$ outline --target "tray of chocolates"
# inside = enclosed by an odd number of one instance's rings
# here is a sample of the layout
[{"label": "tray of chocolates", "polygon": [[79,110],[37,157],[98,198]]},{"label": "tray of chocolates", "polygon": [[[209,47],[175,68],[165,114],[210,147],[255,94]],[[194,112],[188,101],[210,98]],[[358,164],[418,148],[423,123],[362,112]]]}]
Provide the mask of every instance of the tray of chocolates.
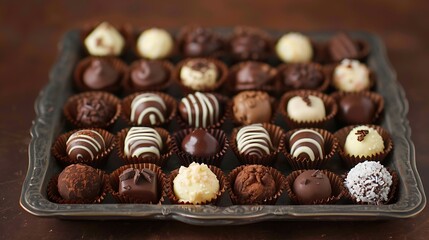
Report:
[{"label": "tray of chocolates", "polygon": [[242,26],[227,28],[212,28],[189,26],[173,30],[112,25],[106,22],[67,32],[59,46],[59,56],[49,75],[50,80],[35,102],[36,118],[31,129],[32,139],[29,146],[29,166],[19,202],[23,208],[36,216],[94,220],[131,219],[175,220],[198,225],[243,224],[271,220],[365,220],[407,218],[417,215],[426,205],[426,199],[417,169],[410,128],[407,118],[408,104],[403,90],[389,64],[383,44],[376,35],[364,32],[297,32],[268,30]]}]

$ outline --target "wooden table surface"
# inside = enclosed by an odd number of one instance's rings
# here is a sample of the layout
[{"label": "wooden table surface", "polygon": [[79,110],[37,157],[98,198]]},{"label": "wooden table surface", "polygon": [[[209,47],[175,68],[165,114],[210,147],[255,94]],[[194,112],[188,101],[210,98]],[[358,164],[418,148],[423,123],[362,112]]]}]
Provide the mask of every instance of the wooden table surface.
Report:
[{"label": "wooden table surface", "polygon": [[319,238],[330,239],[427,239],[429,234],[429,212],[428,208],[414,218],[401,220],[370,222],[266,222],[243,226],[209,227],[196,227],[177,222],[118,221],[67,221],[36,217],[24,211],[18,203],[22,183],[27,170],[27,149],[30,139],[29,130],[34,116],[33,103],[39,92],[48,81],[48,72],[57,54],[57,43],[64,32],[71,28],[78,28],[88,22],[106,20],[113,23],[129,23],[135,26],[179,27],[193,22],[209,26],[231,26],[243,24],[276,29],[313,30],[364,30],[379,34],[386,44],[389,57],[407,94],[410,105],[409,118],[413,133],[412,138],[415,144],[418,169],[424,183],[429,182],[429,163],[428,130],[429,102],[428,98],[429,80],[428,76],[429,44],[429,4],[425,1],[400,1],[393,0],[373,1],[369,0],[332,2],[266,0],[262,1],[230,1],[224,0],[202,1],[191,0],[154,2],[133,0],[121,1],[57,1],[40,0],[36,1],[1,1],[0,8],[0,192],[0,239],[51,239],[138,238],[161,239],[169,238],[182,239],[221,238],[230,239],[243,238],[250,239],[295,238],[315,239]]}]

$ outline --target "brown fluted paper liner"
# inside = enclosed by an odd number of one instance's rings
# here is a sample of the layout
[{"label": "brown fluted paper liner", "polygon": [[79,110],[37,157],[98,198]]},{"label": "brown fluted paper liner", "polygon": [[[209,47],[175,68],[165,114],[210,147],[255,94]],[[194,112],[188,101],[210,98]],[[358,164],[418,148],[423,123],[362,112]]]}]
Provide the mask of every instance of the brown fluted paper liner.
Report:
[{"label": "brown fluted paper liner", "polygon": [[[165,175],[162,171],[160,167],[154,164],[150,163],[143,163],[139,164],[131,164],[122,166],[111,173],[109,177],[110,188],[110,192],[115,199],[119,203],[135,203],[156,204],[162,204],[166,195],[166,191],[167,179]],[[119,193],[119,177],[122,173],[124,171],[129,168],[132,168],[141,170],[144,169],[148,169],[152,171],[156,174],[158,186],[159,201],[156,203],[149,202],[144,202],[140,199],[122,194]]]},{"label": "brown fluted paper liner", "polygon": [[[282,87],[282,90],[285,92],[297,90],[284,85],[283,75],[282,77],[283,72],[287,70],[290,67],[294,67],[292,66],[296,64],[283,64],[277,67],[277,68],[279,76],[279,81]],[[326,73],[321,65],[317,64],[319,65],[324,78],[322,84],[316,88],[311,90],[322,92],[326,91],[330,84],[330,77],[327,76]]]}]

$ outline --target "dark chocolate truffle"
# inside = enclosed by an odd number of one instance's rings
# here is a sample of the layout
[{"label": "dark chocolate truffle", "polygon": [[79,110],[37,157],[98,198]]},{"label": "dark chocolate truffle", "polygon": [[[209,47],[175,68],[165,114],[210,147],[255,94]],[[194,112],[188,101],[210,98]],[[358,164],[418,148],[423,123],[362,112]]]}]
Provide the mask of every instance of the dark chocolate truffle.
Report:
[{"label": "dark chocolate truffle", "polygon": [[289,140],[290,152],[293,157],[301,157],[313,161],[316,159],[323,159],[324,155],[324,139],[322,135],[316,131],[311,129],[301,129],[292,134]]},{"label": "dark chocolate truffle", "polygon": [[233,37],[230,41],[230,46],[233,57],[238,60],[258,60],[265,59],[271,50],[270,42],[266,39],[265,33],[260,30],[254,28],[246,27],[236,27]]},{"label": "dark chocolate truffle", "polygon": [[66,200],[89,200],[96,199],[100,195],[103,183],[102,177],[97,171],[97,170],[89,166],[81,164],[72,164],[65,168],[60,174],[58,178],[58,191],[61,197]]},{"label": "dark chocolate truffle", "polygon": [[240,65],[235,77],[236,90],[246,90],[257,89],[267,84],[269,84],[273,81],[276,74],[276,70],[267,64],[259,62],[254,62],[251,61],[240,64]]},{"label": "dark chocolate truffle", "polygon": [[293,186],[293,191],[301,203],[306,204],[312,204],[316,201],[319,201],[327,199],[332,195],[332,189],[330,181],[325,174],[318,170],[306,170],[299,175],[295,180]]},{"label": "dark chocolate truffle", "polygon": [[376,107],[374,102],[368,97],[363,95],[357,94],[349,94],[351,95],[346,95],[342,97],[338,102],[338,114],[337,116],[340,121],[347,125],[366,124],[371,123],[374,118],[376,111]]},{"label": "dark chocolate truffle", "polygon": [[131,110],[130,119],[131,121],[140,125],[150,126],[152,125],[161,124],[165,122],[167,113],[167,107],[165,102],[162,97],[154,93],[144,93],[139,95],[134,98],[131,104]]},{"label": "dark chocolate truffle", "polygon": [[155,203],[159,201],[158,186],[157,178],[156,173],[148,169],[140,169],[129,168],[125,170],[119,176],[119,193],[128,196],[138,199],[143,202],[148,203]]},{"label": "dark chocolate truffle", "polygon": [[137,87],[147,87],[156,86],[161,84],[168,80],[169,73],[161,61],[153,60],[154,61],[140,60],[131,66],[131,71],[130,75],[133,85]]},{"label": "dark chocolate truffle", "polygon": [[82,124],[88,127],[101,125],[107,123],[111,119],[114,114],[114,108],[104,99],[97,96],[87,96],[89,97],[84,97],[77,100],[76,109],[76,120]]},{"label": "dark chocolate truffle", "polygon": [[119,78],[119,73],[112,64],[111,62],[103,59],[95,59],[90,62],[90,66],[84,71],[83,76],[83,83],[91,89],[96,90],[102,89],[114,85],[118,82]]},{"label": "dark chocolate truffle", "polygon": [[243,201],[251,203],[259,203],[275,195],[276,191],[276,183],[274,178],[270,172],[268,168],[261,165],[248,165],[241,170],[236,177],[234,184],[234,193]]},{"label": "dark chocolate truffle", "polygon": [[182,47],[182,51],[185,56],[190,57],[206,57],[211,56],[223,49],[223,41],[215,32],[208,28],[197,26],[198,27],[193,27],[186,29],[183,38]]},{"label": "dark chocolate truffle", "polygon": [[182,146],[182,150],[188,153],[197,157],[206,157],[211,156],[219,152],[220,148],[219,144],[216,138],[206,131],[202,129],[197,129],[186,135],[182,141],[181,146]]},{"label": "dark chocolate truffle", "polygon": [[207,127],[211,125],[216,124],[219,120],[221,116],[221,107],[219,101],[214,94],[207,93],[195,92],[194,94],[190,94],[183,98],[182,99],[179,105],[179,111],[182,119],[188,123],[188,125],[198,128],[199,127]]},{"label": "dark chocolate truffle", "polygon": [[282,71],[283,81],[284,85],[288,88],[295,89],[316,89],[321,86],[324,80],[324,76],[323,74],[321,65],[314,63],[305,63],[301,64],[294,64],[287,66],[283,72]]},{"label": "dark chocolate truffle", "polygon": [[129,157],[138,157],[142,159],[148,158],[152,158],[159,159],[161,155],[161,151],[163,148],[163,142],[161,137],[158,132],[154,129],[149,127],[132,127],[127,133],[124,142],[124,154]]},{"label": "dark chocolate truffle", "polygon": [[359,51],[358,47],[354,42],[348,35],[344,33],[341,33],[336,35],[330,40],[329,47],[330,54],[333,61],[340,61],[344,59],[356,59],[358,55]]},{"label": "dark chocolate truffle", "polygon": [[274,148],[272,144],[270,136],[267,130],[260,124],[252,124],[241,128],[238,132],[236,136],[236,143],[238,151],[242,154],[249,156],[256,156],[260,158],[271,153]]},{"label": "dark chocolate truffle", "polygon": [[235,96],[233,100],[233,113],[236,120],[243,124],[247,125],[255,123],[260,123],[269,122],[272,116],[272,110],[270,97],[267,93],[260,91],[243,91]]},{"label": "dark chocolate truffle", "polygon": [[66,143],[66,150],[69,157],[71,159],[74,161],[90,161],[95,159],[97,155],[105,151],[106,147],[104,139],[100,133],[94,130],[79,130],[71,135],[68,139]]}]

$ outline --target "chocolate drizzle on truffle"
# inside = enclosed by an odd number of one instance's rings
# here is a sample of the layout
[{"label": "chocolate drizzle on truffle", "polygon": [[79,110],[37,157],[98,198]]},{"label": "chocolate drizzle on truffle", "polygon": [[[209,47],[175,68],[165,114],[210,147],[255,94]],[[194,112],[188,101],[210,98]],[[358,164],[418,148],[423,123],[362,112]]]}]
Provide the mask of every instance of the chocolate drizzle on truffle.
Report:
[{"label": "chocolate drizzle on truffle", "polygon": [[307,105],[307,106],[311,107],[312,103],[311,105],[311,99],[310,101],[309,95],[306,94],[301,97],[303,100]]},{"label": "chocolate drizzle on truffle", "polygon": [[370,132],[367,130],[358,130],[355,134],[355,135],[359,135],[358,136],[357,140],[360,142],[362,142],[365,138],[365,136]]}]

